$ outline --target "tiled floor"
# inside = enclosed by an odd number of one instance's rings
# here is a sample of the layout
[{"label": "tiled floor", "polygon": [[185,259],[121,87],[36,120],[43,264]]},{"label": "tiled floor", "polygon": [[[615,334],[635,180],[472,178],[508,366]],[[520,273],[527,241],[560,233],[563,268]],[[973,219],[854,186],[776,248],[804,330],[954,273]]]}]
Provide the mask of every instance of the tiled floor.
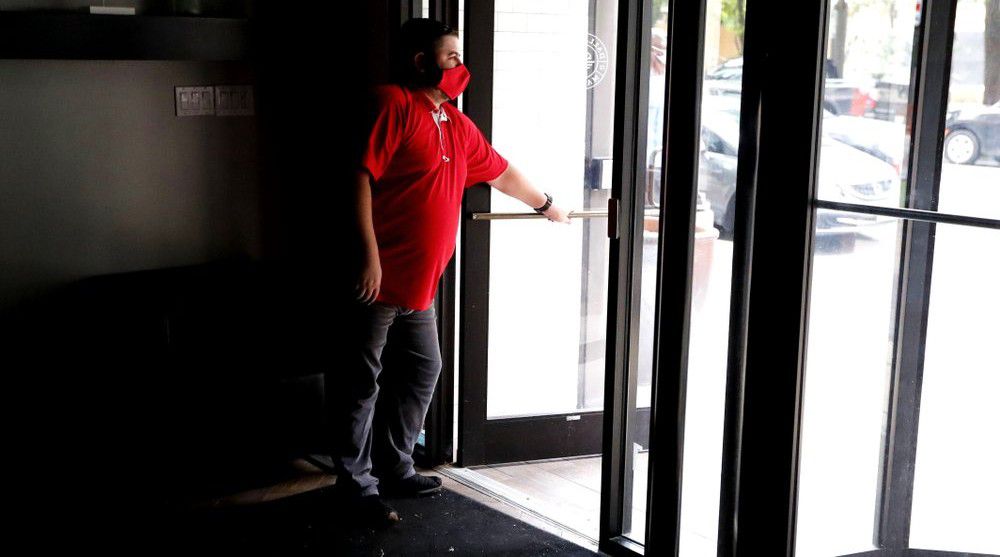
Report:
[{"label": "tiled floor", "polygon": [[[468,495],[489,505],[488,500],[501,501],[509,508],[517,509],[519,513],[507,513],[596,551],[596,541],[599,536],[601,462],[599,457],[578,457],[465,468],[439,467],[438,471],[446,475],[451,484],[459,484],[481,493]],[[637,453],[636,458],[632,519],[635,525],[644,524],[645,508],[647,453]],[[641,543],[644,532],[634,532],[630,537]]]},{"label": "tiled floor", "polygon": [[433,471],[441,474],[445,487],[475,500],[483,504],[545,531],[561,537],[593,551],[597,552],[597,544],[595,540],[583,535],[539,513],[533,509],[524,507],[515,499],[497,494],[479,479],[469,477],[471,470],[446,466],[440,466]]}]

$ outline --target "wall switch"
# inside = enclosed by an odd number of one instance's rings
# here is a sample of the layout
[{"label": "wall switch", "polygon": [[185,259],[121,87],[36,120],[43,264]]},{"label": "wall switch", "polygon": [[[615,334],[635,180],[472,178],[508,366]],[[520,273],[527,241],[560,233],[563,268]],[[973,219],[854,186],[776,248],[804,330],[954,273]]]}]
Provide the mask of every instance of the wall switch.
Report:
[{"label": "wall switch", "polygon": [[244,115],[254,115],[253,87],[248,85],[242,85],[240,86],[215,86],[215,93],[216,115],[221,116]]},{"label": "wall switch", "polygon": [[215,114],[215,95],[212,87],[175,87],[176,116],[185,116],[211,115]]}]

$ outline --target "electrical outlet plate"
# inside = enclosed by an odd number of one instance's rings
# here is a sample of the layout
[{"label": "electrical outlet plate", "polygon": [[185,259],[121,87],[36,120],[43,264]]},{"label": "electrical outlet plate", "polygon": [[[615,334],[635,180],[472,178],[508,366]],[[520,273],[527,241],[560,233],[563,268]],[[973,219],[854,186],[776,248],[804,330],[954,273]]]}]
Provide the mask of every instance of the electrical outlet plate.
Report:
[{"label": "electrical outlet plate", "polygon": [[215,87],[216,99],[215,97],[216,113],[219,116],[248,115],[254,115],[254,110],[253,87],[249,85],[229,86],[220,86]]},{"label": "electrical outlet plate", "polygon": [[175,87],[175,92],[176,112],[177,116],[188,116],[211,115],[215,115],[215,96],[213,87]]}]

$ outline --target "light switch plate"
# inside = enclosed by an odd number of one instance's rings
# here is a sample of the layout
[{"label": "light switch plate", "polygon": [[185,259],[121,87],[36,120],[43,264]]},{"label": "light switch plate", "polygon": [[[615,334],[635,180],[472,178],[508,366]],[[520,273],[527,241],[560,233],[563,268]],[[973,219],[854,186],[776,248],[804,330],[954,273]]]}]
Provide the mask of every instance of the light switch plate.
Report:
[{"label": "light switch plate", "polygon": [[253,87],[249,85],[233,85],[225,86],[221,85],[215,87],[215,93],[216,115],[221,116],[246,115],[254,115],[254,110]]},{"label": "light switch plate", "polygon": [[215,115],[215,95],[212,86],[207,87],[175,87],[176,116],[182,116]]}]

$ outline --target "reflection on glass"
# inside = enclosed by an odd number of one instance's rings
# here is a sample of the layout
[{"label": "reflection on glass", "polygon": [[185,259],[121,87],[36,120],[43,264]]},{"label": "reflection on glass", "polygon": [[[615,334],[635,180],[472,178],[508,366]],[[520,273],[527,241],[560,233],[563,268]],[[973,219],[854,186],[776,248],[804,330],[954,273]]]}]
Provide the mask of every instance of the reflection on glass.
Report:
[{"label": "reflection on glass", "polygon": [[[914,16],[912,10],[889,0],[863,3],[831,0],[829,40],[824,68],[823,112],[818,197],[824,200],[877,206],[900,207],[905,204],[902,180],[906,174],[908,139],[906,129],[910,84]],[[828,213],[818,225],[817,235],[850,235],[864,227],[885,222],[864,218],[857,220],[842,214]]]},{"label": "reflection on glass", "polygon": [[851,243],[834,242],[818,243],[813,260],[807,365],[804,386],[795,555],[805,557],[826,557],[872,550],[887,383],[892,362],[894,301],[898,257],[897,238],[899,220],[873,230]]},{"label": "reflection on glass", "polygon": [[952,225],[937,225],[921,396],[909,547],[916,548],[1000,555],[1000,475],[997,471],[1000,460],[1000,407],[996,400],[1000,387],[1000,352],[997,345],[1000,334],[1000,292],[997,288],[1000,280],[1000,231]]},{"label": "reflection on glass", "polygon": [[986,50],[987,37],[991,32],[993,37],[1000,35],[1000,6],[996,1],[959,0],[957,4],[946,125],[943,147],[943,164],[938,211],[1000,220],[1000,149],[1000,49],[998,45],[989,56]]},{"label": "reflection on glass", "polygon": [[[500,220],[491,222],[487,417],[491,419],[599,410],[603,409],[608,261],[607,219],[574,219],[571,225],[557,225],[545,220]],[[495,3],[493,145],[561,206],[573,210],[606,210],[610,191],[614,90],[613,49],[616,42],[617,2],[598,2],[594,11],[588,3],[543,4],[499,2]],[[523,202],[491,189],[493,212],[527,212]],[[545,92],[546,102],[539,102],[539,92]]]}]

